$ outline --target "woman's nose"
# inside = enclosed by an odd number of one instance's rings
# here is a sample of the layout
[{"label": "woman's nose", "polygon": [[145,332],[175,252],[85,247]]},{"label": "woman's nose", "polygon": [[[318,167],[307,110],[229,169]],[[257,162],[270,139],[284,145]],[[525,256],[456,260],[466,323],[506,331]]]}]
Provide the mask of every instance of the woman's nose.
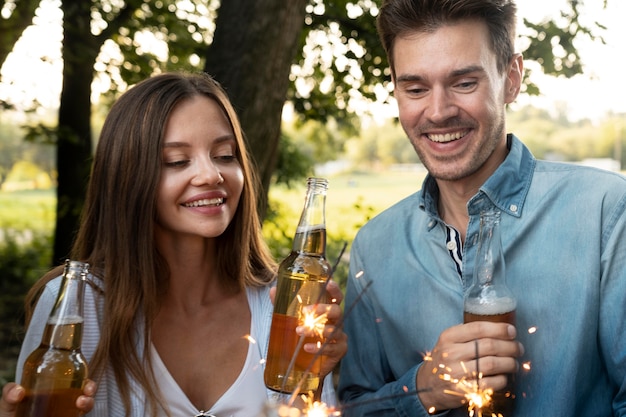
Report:
[{"label": "woman's nose", "polygon": [[224,179],[218,167],[210,158],[206,158],[197,162],[196,167],[195,166],[196,171],[192,180],[192,184],[197,186],[204,185],[217,185],[222,183]]}]

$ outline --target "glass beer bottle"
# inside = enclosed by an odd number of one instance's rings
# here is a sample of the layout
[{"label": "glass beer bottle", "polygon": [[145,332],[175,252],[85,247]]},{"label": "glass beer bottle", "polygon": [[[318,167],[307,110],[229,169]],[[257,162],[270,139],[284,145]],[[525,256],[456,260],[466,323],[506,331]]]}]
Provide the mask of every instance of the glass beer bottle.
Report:
[{"label": "glass beer bottle", "polygon": [[[492,210],[480,213],[480,222],[479,238],[477,253],[473,274],[473,283],[464,295],[464,323],[476,321],[505,322],[515,325],[516,311],[516,298],[506,284],[505,264],[500,235],[500,211]],[[514,391],[515,381],[514,374],[508,376],[507,386],[503,389],[493,393],[491,402],[482,407],[482,415],[499,415],[508,416],[512,414],[515,395]]]},{"label": "glass beer bottle", "polygon": [[60,417],[79,416],[80,413],[76,406],[76,400],[82,393],[84,381],[87,376],[87,363],[81,351],[83,318],[82,303],[84,282],[90,265],[81,262],[66,260],[60,289],[54,306],[49,316],[40,345],[29,355],[24,364],[21,383],[26,392],[24,400],[17,406],[16,417]]},{"label": "glass beer bottle", "polygon": [[321,342],[321,337],[306,337],[302,339],[296,333],[295,328],[302,323],[302,307],[325,301],[325,287],[331,273],[331,266],[325,257],[326,237],[325,212],[325,203],[328,181],[321,178],[309,178],[307,182],[307,192],[304,206],[293,242],[291,254],[281,262],[278,271],[278,278],[266,365],[264,376],[266,386],[272,390],[284,393],[291,393],[298,387],[300,392],[314,391],[319,387],[321,357],[305,352],[302,348],[303,344]]}]

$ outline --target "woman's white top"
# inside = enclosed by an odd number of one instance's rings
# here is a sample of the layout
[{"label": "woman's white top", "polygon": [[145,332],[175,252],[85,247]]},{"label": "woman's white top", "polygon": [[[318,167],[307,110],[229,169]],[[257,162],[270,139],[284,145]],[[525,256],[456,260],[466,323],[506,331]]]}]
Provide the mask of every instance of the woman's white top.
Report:
[{"label": "woman's white top", "polygon": [[[253,325],[251,327],[250,334],[252,340],[249,344],[247,356],[242,370],[237,379],[209,410],[198,410],[192,403],[174,379],[162,361],[155,347],[152,344],[153,371],[164,401],[169,407],[171,416],[204,417],[248,417],[257,416],[268,400],[263,375],[263,367],[261,359],[260,347],[256,342],[256,333]],[[165,411],[161,409],[157,415],[161,417],[167,417]]]}]

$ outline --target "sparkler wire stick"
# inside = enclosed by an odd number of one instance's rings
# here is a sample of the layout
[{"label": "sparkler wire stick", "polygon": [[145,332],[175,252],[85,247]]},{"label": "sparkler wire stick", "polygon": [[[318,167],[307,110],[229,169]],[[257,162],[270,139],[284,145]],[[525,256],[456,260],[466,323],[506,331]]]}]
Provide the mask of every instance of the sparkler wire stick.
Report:
[{"label": "sparkler wire stick", "polygon": [[[479,353],[478,340],[474,340],[475,347],[476,367],[476,371],[475,388],[477,393],[480,389],[480,381],[479,381],[481,377],[480,375],[479,364]],[[482,404],[479,405],[477,412],[477,417],[482,417]]]},{"label": "sparkler wire stick", "polygon": [[[475,347],[476,367],[476,377],[477,375],[476,383],[478,384],[478,379],[480,378],[479,361],[479,355],[478,340],[475,340]],[[478,389],[478,385],[477,386]]]},{"label": "sparkler wire stick", "polygon": [[337,267],[343,256],[343,254],[347,246],[347,242],[344,242],[343,246],[335,261],[336,262],[332,265],[329,277],[324,284],[323,289],[323,291],[321,291],[315,304],[319,304],[321,301],[323,296],[325,295],[328,284],[332,278]]}]

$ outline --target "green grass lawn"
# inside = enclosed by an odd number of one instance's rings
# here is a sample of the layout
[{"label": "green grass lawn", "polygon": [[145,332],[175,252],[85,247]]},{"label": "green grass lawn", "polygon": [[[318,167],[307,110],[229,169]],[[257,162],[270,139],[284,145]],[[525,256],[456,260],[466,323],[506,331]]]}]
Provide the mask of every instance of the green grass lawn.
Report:
[{"label": "green grass lawn", "polygon": [[30,229],[36,231],[48,232],[53,228],[55,219],[55,212],[56,196],[54,190],[34,190],[30,191],[0,192],[0,228],[20,230]]}]

